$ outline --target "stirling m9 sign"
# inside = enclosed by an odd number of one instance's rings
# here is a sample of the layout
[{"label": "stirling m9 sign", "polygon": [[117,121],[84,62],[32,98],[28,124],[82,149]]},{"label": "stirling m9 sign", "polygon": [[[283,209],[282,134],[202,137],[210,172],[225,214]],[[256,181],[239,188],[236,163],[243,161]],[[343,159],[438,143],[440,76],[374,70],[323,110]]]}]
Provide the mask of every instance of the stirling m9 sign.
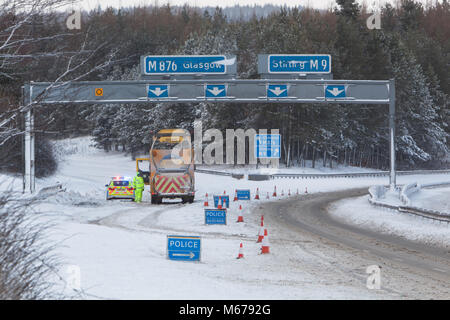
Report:
[{"label": "stirling m9 sign", "polygon": [[313,55],[295,54],[289,55],[281,54],[273,55],[268,55],[268,73],[300,73],[304,74],[313,73],[331,73],[331,56],[326,54],[317,54]]},{"label": "stirling m9 sign", "polygon": [[221,75],[229,73],[231,68],[229,66],[235,66],[235,57],[229,58],[223,55],[202,55],[198,56],[194,55],[190,56],[168,55],[166,56],[145,56],[141,57],[141,64],[142,74],[147,76],[156,75],[190,75],[194,74]]}]

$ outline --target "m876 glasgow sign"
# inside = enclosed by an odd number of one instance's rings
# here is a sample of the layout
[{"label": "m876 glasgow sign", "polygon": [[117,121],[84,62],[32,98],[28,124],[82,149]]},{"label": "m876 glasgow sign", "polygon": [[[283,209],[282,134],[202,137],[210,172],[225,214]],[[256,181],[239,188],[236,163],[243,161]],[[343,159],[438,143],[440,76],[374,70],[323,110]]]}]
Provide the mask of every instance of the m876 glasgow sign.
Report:
[{"label": "m876 glasgow sign", "polygon": [[154,75],[187,74],[227,74],[227,66],[235,64],[235,58],[228,59],[223,55],[182,56],[168,55],[166,56],[147,56],[141,57],[142,73],[145,75]]}]

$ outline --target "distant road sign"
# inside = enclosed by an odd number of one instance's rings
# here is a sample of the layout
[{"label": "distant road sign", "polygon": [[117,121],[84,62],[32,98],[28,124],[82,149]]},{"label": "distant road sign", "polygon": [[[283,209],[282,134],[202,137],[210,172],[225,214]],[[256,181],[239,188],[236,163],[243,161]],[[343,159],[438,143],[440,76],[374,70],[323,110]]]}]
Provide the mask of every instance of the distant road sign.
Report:
[{"label": "distant road sign", "polygon": [[250,194],[250,190],[248,189],[237,189],[236,191],[236,195],[238,200],[249,200],[251,199]]},{"label": "distant road sign", "polygon": [[235,64],[235,58],[226,59],[226,56],[220,55],[194,55],[190,56],[170,55],[165,56],[143,56],[141,62],[144,66],[140,66],[144,75],[157,75],[180,74],[226,74],[228,66]]},{"label": "distant road sign", "polygon": [[103,88],[95,88],[95,96],[103,96]]},{"label": "distant road sign", "polygon": [[147,94],[148,98],[169,98],[168,85],[148,85],[148,87]]},{"label": "distant road sign", "polygon": [[200,261],[201,251],[201,238],[198,236],[184,236],[168,235],[167,238],[168,239],[167,246],[167,255],[170,260],[195,261]]},{"label": "distant road sign", "polygon": [[254,141],[255,145],[255,158],[280,158],[281,148],[281,136],[278,134],[257,134]]},{"label": "distant road sign", "polygon": [[226,225],[227,223],[226,209],[204,209],[205,217],[205,224],[217,224]]},{"label": "distant road sign", "polygon": [[269,84],[267,88],[267,97],[272,98],[283,98],[288,97],[288,88],[286,84],[280,84],[282,85],[276,84],[277,85]]},{"label": "distant road sign", "polygon": [[227,96],[225,84],[221,84],[215,85],[217,84],[212,85],[208,84],[205,87],[205,97],[208,98],[214,98],[225,97]]},{"label": "distant road sign", "polygon": [[229,195],[213,195],[214,206],[217,208],[219,203],[224,207],[229,208]]},{"label": "distant road sign", "polygon": [[345,85],[329,85],[325,86],[325,98],[346,98],[346,94]]},{"label": "distant road sign", "polygon": [[331,73],[331,56],[324,54],[310,55],[298,54],[286,55],[279,54],[275,55],[268,55],[268,73],[302,73],[306,74],[311,73]]}]

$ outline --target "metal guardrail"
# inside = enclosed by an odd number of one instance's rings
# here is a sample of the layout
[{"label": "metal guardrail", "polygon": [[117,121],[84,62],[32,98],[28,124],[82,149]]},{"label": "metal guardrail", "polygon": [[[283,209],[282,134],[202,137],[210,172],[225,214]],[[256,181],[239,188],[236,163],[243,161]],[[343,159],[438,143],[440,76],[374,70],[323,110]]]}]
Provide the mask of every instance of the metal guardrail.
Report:
[{"label": "metal guardrail", "polygon": [[[417,216],[442,222],[450,223],[450,214],[443,213],[438,211],[410,206],[397,206],[378,201],[374,196],[373,188],[369,192],[370,197],[369,202],[373,205],[386,208],[392,209],[401,212],[413,214]],[[427,187],[432,187],[436,186],[449,185],[450,182],[441,183],[443,182],[434,184],[430,183],[425,186]]]},{"label": "metal guardrail", "polygon": [[[328,174],[324,173],[316,174],[290,173],[282,173],[272,174],[272,179],[283,178],[305,179],[328,178],[348,178],[369,177],[373,177],[388,176],[390,171],[378,171],[376,172],[367,172],[345,173],[332,173]],[[405,175],[428,174],[450,174],[450,170],[409,170],[407,171],[396,171],[397,175]]]},{"label": "metal guardrail", "polygon": [[[388,176],[390,171],[378,171],[376,172],[366,172],[344,173],[283,173],[269,174],[271,175],[264,174],[264,176],[270,176],[271,179],[287,178],[298,179],[305,179],[328,178],[347,178],[370,177],[375,177]],[[450,168],[445,170],[418,170],[400,171],[396,171],[397,175],[404,175],[427,174],[450,174]],[[233,173],[214,170],[204,169],[197,169],[194,171],[201,173],[217,175],[228,176],[232,176]],[[257,176],[257,174],[252,174],[252,176]]]}]

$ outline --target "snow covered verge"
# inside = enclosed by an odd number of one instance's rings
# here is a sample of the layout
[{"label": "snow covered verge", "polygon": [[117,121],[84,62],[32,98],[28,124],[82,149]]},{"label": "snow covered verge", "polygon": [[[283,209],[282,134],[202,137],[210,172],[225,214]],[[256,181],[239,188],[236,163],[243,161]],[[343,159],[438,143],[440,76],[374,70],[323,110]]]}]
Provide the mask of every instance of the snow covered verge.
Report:
[{"label": "snow covered verge", "polygon": [[[166,201],[161,205],[150,205],[148,189],[144,194],[143,203],[139,204],[127,201],[105,201],[105,185],[113,175],[135,175],[135,163],[130,157],[118,152],[105,153],[92,147],[91,138],[78,138],[59,141],[60,166],[57,173],[52,177],[37,180],[37,190],[49,185],[62,184],[64,192],[57,192],[42,200],[33,208],[38,219],[56,224],[48,233],[49,240],[58,245],[57,254],[61,256],[64,264],[58,276],[61,281],[59,289],[76,298],[137,299],[377,299],[393,298],[389,293],[370,291],[365,286],[365,270],[362,266],[357,277],[344,273],[336,277],[336,271],[327,258],[318,253],[314,243],[297,241],[287,238],[285,230],[267,222],[270,237],[271,253],[267,255],[259,255],[260,245],[256,243],[260,217],[255,212],[265,201],[273,201],[272,192],[277,187],[278,199],[287,198],[289,194],[333,191],[387,183],[387,177],[340,178],[307,180],[285,179],[262,181],[237,180],[230,177],[196,173],[196,198],[194,204],[181,204],[178,200]],[[231,202],[226,226],[204,225],[204,196],[207,192],[212,203],[211,195],[227,193],[232,199],[235,189],[251,189],[252,201]],[[170,234],[202,236],[201,263],[180,262],[168,260],[166,254],[167,238]],[[66,271],[75,265],[80,269],[82,293],[67,290]],[[417,180],[428,181],[449,179],[447,175],[429,177],[424,175],[399,177],[400,184]],[[21,177],[3,177],[13,189],[21,190]],[[243,206],[244,223],[236,223],[239,205]],[[236,260],[240,242],[244,247],[244,259]],[[347,206],[346,211],[358,212],[359,207]],[[253,200],[257,187],[262,200]]]},{"label": "snow covered verge", "polygon": [[[369,229],[388,234],[399,235],[407,239],[445,247],[450,246],[450,225],[447,223],[441,223],[409,214],[386,208],[371,205],[368,200],[370,196],[366,195],[361,197],[341,200],[330,205],[329,212],[335,217],[342,220],[347,223],[363,228]],[[434,193],[434,197],[439,197],[439,193]],[[401,204],[400,201],[397,196],[397,203]],[[446,201],[445,196],[440,201]],[[441,191],[443,196],[445,191]]]}]

